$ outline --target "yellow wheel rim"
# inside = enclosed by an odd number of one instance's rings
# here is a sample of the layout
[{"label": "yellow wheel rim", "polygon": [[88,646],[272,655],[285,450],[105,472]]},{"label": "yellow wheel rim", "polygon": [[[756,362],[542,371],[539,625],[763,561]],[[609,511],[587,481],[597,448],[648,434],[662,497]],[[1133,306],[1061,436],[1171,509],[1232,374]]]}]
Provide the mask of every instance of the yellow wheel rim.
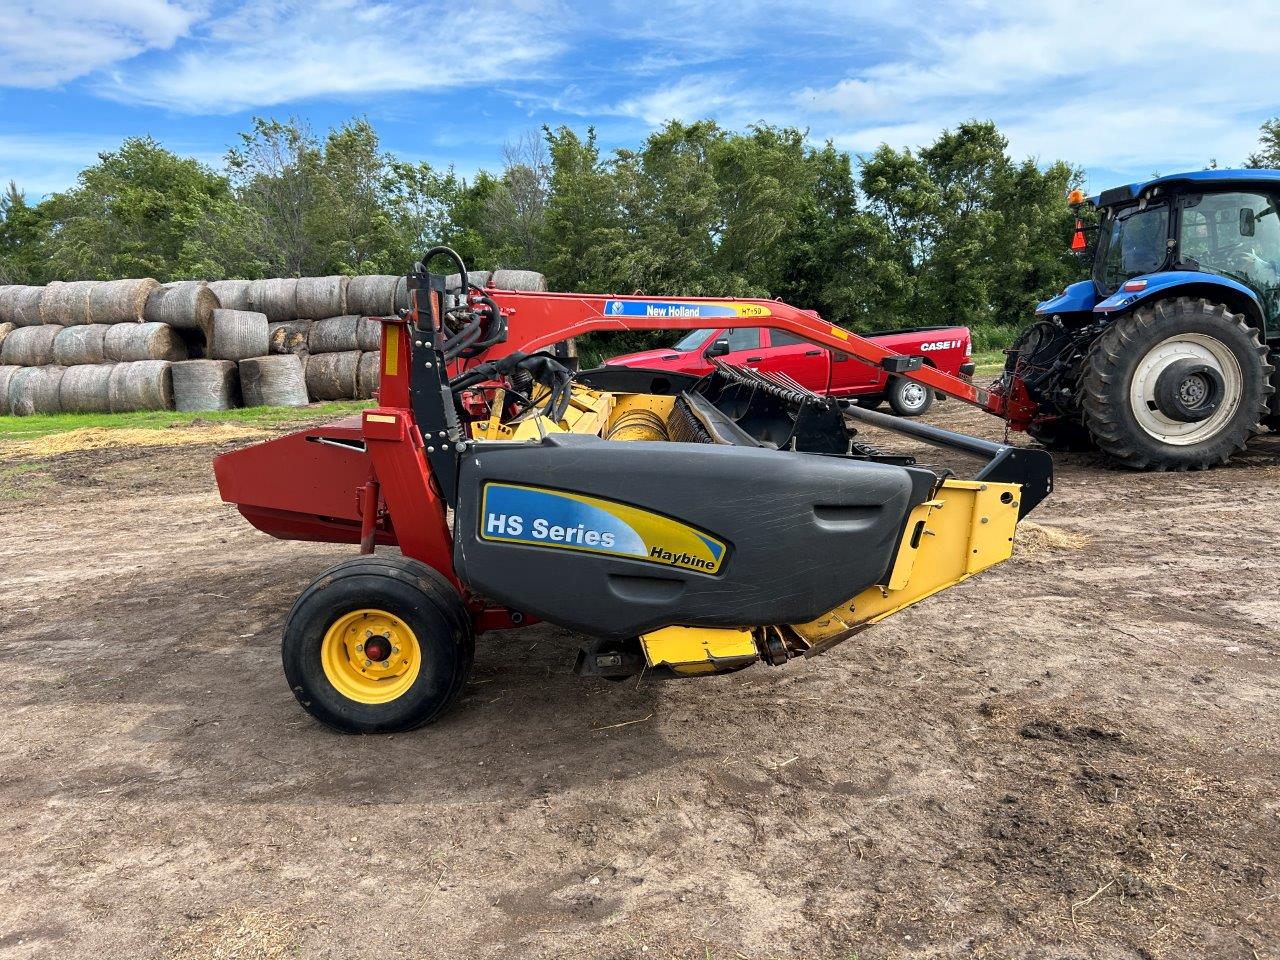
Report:
[{"label": "yellow wheel rim", "polygon": [[403,695],[415,682],[422,665],[422,652],[414,632],[401,618],[382,610],[362,609],[344,615],[333,622],[326,633],[321,646],[322,665],[326,676],[335,689],[347,699],[366,704],[387,703]]}]

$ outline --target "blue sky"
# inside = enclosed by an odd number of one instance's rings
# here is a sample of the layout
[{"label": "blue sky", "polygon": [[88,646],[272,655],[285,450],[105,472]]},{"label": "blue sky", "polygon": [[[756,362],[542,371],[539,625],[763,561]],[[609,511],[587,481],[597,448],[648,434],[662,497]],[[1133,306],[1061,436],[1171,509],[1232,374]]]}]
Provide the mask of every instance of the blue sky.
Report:
[{"label": "blue sky", "polygon": [[1018,156],[1069,160],[1084,167],[1094,188],[1187,168],[1239,164],[1255,145],[1258,124],[1280,112],[1275,66],[1280,44],[1280,2],[1047,2],[1004,0],[905,3],[652,0],[629,2],[377,0],[0,0],[0,180],[14,179],[34,197],[71,185],[78,170],[128,135],[152,134],[171,148],[216,165],[254,114],[303,117],[318,133],[352,116],[368,116],[391,151],[464,172],[500,166],[502,146],[545,124],[595,125],[605,147],[635,145],[664,120],[712,117],[735,129],[760,121],[798,126],[853,152],[928,142],[942,129],[970,117],[996,119]]}]

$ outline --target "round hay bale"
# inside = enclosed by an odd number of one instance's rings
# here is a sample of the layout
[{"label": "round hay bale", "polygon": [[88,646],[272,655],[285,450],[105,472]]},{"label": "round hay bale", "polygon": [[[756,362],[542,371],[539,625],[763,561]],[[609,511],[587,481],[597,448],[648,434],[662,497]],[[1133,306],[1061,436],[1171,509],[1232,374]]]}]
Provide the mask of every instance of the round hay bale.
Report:
[{"label": "round hay bale", "polygon": [[52,364],[54,360],[54,340],[64,328],[55,324],[15,328],[5,339],[0,348],[0,363],[32,367]]},{"label": "round hay bale", "polygon": [[358,334],[361,317],[357,315],[347,315],[314,321],[311,325],[308,336],[308,349],[311,354],[353,351],[358,349]]},{"label": "round hay bale", "polygon": [[360,317],[357,332],[357,347],[362,351],[376,351],[381,349],[382,330],[383,324],[375,317]]},{"label": "round hay bale", "polygon": [[488,283],[493,289],[517,291],[544,292],[549,290],[545,276],[535,271],[502,269],[493,271]]},{"label": "round hay bale", "polygon": [[260,312],[219,309],[214,311],[207,355],[210,359],[239,360],[267,355],[269,348],[269,324],[267,316]]},{"label": "round hay bale", "polygon": [[308,353],[309,332],[313,321],[301,319],[292,321],[282,321],[269,324],[269,354],[295,354],[301,357]]},{"label": "round hay bale", "polygon": [[59,402],[63,412],[90,413],[110,413],[109,383],[112,371],[117,364],[109,363],[79,365],[67,368],[61,379],[59,389]]},{"label": "round hay bale", "polygon": [[347,308],[353,313],[362,315],[383,316],[392,315],[395,310],[396,289],[399,278],[392,275],[370,275],[350,278],[347,290]]},{"label": "round hay bale", "polygon": [[298,281],[294,278],[270,278],[252,281],[249,290],[250,310],[264,314],[271,321],[280,321],[298,319],[297,292]]},{"label": "round hay bale", "polygon": [[72,281],[70,282],[53,282],[44,288],[39,307],[41,322],[45,324],[73,325],[90,323],[88,302],[91,289],[102,281]]},{"label": "round hay bale", "polygon": [[7,398],[10,415],[19,416],[62,412],[59,396],[60,383],[66,367],[47,365],[21,368],[9,378]]},{"label": "round hay bale", "polygon": [[154,360],[180,361],[188,358],[188,350],[185,342],[172,327],[164,323],[149,322],[137,324],[118,324],[110,326],[104,338],[104,356],[107,360],[123,362]]},{"label": "round hay bale", "polygon": [[53,342],[53,357],[55,363],[66,366],[102,363],[106,358],[104,352],[104,336],[113,328],[109,324],[91,324],[61,328]]},{"label": "round hay bale", "polygon": [[116,364],[110,374],[108,388],[109,410],[114,413],[147,410],[173,410],[172,364],[166,360],[143,360]]},{"label": "round hay bale", "polygon": [[10,322],[0,322],[0,351],[2,351],[4,341],[11,332],[16,328],[14,324]]},{"label": "round hay bale", "polygon": [[[0,322],[11,322],[18,326],[33,326],[41,323],[40,304],[45,288],[40,286],[19,286],[8,287],[0,296]],[[4,398],[0,397],[0,403]]]},{"label": "round hay bale", "polygon": [[90,287],[87,300],[87,315],[90,323],[112,323],[141,322],[144,317],[145,306],[150,293],[160,287],[159,283],[152,278],[107,281]]},{"label": "round hay bale", "polygon": [[335,353],[313,354],[308,358],[306,369],[306,389],[312,400],[344,400],[355,399],[357,395],[357,374],[360,355],[359,350]]},{"label": "round hay bale", "polygon": [[236,279],[209,282],[208,287],[218,300],[218,304],[213,309],[251,310],[249,294],[252,281]]},{"label": "round hay bale", "polygon": [[231,409],[238,405],[240,395],[239,380],[236,362],[228,360],[189,360],[172,364],[172,376],[174,403],[177,411],[207,411]]},{"label": "round hay bale", "polygon": [[349,278],[341,276],[298,278],[296,290],[296,315],[301,318],[319,319],[342,315],[347,312],[347,290]]},{"label": "round hay bale", "polygon": [[0,365],[0,415],[8,415],[8,394],[9,384],[12,377],[16,372],[25,368],[15,365]]},{"label": "round hay bale", "polygon": [[245,359],[239,363],[239,378],[245,406],[305,406],[308,401],[303,362],[297,355],[288,354]]},{"label": "round hay bale", "polygon": [[146,301],[143,316],[146,321],[164,323],[179,329],[201,331],[207,338],[214,310],[220,308],[221,303],[208,284],[203,281],[182,281],[161,286],[149,294]]},{"label": "round hay bale", "polygon": [[360,355],[357,371],[357,399],[371,399],[378,387],[381,368],[381,352],[365,352]]}]

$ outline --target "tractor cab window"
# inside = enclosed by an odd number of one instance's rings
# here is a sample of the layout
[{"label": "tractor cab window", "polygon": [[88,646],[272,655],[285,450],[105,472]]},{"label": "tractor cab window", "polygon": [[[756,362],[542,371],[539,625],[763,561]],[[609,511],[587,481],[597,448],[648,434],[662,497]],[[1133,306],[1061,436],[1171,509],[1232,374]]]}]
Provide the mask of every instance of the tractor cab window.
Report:
[{"label": "tractor cab window", "polygon": [[1166,260],[1169,225],[1169,213],[1167,205],[1161,203],[1140,208],[1136,206],[1112,210],[1101,223],[1099,245],[1096,255],[1093,279],[1101,291],[1109,295],[1128,279],[1159,270]]},{"label": "tractor cab window", "polygon": [[1190,197],[1183,201],[1179,242],[1180,260],[1185,266],[1230,277],[1256,290],[1268,302],[1275,299],[1280,283],[1280,220],[1274,199],[1266,195],[1243,192],[1231,192]]}]

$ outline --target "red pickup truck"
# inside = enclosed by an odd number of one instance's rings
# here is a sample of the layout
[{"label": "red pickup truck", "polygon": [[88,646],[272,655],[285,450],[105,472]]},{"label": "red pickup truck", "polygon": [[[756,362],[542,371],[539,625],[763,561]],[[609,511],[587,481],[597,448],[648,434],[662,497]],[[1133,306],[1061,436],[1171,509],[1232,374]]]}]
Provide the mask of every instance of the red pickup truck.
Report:
[{"label": "red pickup truck", "polygon": [[[887,375],[884,370],[842,353],[834,352],[777,329],[744,328],[707,328],[690,331],[670,348],[621,355],[605,360],[605,364],[702,375],[712,370],[711,358],[750,368],[783,373],[814,392],[858,400],[862,405],[873,407],[886,400],[895,413],[904,416],[920,416],[933,402],[932,392],[912,381]],[[925,363],[949,373],[971,376],[975,370],[971,357],[970,329],[960,326],[940,326],[877,332],[867,336],[901,355],[921,356]]]}]

